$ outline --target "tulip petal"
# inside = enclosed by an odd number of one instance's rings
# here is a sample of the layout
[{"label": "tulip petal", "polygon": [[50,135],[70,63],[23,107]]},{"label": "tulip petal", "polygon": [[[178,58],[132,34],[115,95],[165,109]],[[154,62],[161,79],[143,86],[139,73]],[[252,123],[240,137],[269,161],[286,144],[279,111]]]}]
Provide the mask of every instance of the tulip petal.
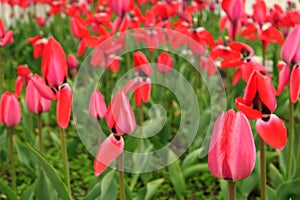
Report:
[{"label": "tulip petal", "polygon": [[242,97],[237,97],[235,100],[235,104],[237,108],[247,116],[247,118],[252,120],[253,119],[259,119],[263,117],[262,113],[261,112],[246,105],[244,99],[240,98]]},{"label": "tulip petal", "polygon": [[34,85],[38,91],[41,96],[49,100],[54,100],[56,99],[56,95],[54,93],[45,83],[42,79],[43,78],[39,77],[36,73],[36,75],[34,75],[31,79]]},{"label": "tulip petal", "polygon": [[117,139],[112,132],[109,137],[106,138],[100,146],[98,150],[98,152],[94,161],[94,171],[96,176],[98,176],[114,161],[117,157],[121,155],[124,149],[124,141],[122,137],[118,136],[119,138]]},{"label": "tulip petal", "polygon": [[275,94],[275,90],[270,80],[266,77],[258,73],[257,79],[258,81],[258,94],[260,98],[260,99],[263,103],[270,111],[272,113],[275,109],[277,105]]},{"label": "tulip petal", "polygon": [[281,52],[281,57],[287,64],[291,64],[292,60],[295,55],[297,50],[299,50],[300,42],[300,25],[298,25],[293,28],[293,29],[289,34],[286,39],[282,47]]},{"label": "tulip petal", "polygon": [[57,96],[57,105],[56,110],[57,122],[60,127],[64,129],[67,128],[70,120],[71,111],[72,103],[72,91],[69,85],[67,84],[66,84],[58,91]]},{"label": "tulip petal", "polygon": [[287,140],[287,131],[283,121],[278,117],[274,114],[270,114],[270,118],[267,122],[261,119],[257,120],[256,125],[256,130],[264,142],[265,142],[272,147],[281,150],[285,147]]},{"label": "tulip petal", "polygon": [[298,100],[300,93],[300,66],[294,66],[294,68],[292,70],[290,80],[290,98],[293,103],[296,103]]},{"label": "tulip petal", "polygon": [[278,84],[277,95],[280,95],[285,87],[288,83],[290,78],[290,67],[288,65],[284,64],[285,65],[281,68],[278,79]]}]

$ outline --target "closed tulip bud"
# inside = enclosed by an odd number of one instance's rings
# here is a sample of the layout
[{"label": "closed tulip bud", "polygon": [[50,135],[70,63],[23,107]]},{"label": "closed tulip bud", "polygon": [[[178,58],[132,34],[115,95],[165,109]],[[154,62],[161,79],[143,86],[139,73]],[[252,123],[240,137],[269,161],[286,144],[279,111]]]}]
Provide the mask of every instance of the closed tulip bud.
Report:
[{"label": "closed tulip bud", "polygon": [[72,104],[72,91],[69,85],[67,84],[65,84],[58,90],[57,95],[57,106],[56,108],[57,122],[60,127],[64,129],[68,127],[70,119]]},{"label": "closed tulip bud", "polygon": [[140,51],[134,53],[133,57],[134,63],[134,71],[140,76],[145,77],[149,77],[152,73],[152,69],[150,64],[148,60],[144,54]]},{"label": "closed tulip bud", "polygon": [[48,42],[43,52],[42,63],[42,69],[41,69],[47,84],[51,87],[56,87],[56,88],[61,85],[65,82],[68,76],[68,68],[66,56],[64,51],[61,45],[52,37],[51,37]]},{"label": "closed tulip bud", "polygon": [[95,90],[91,95],[89,103],[89,107],[88,109],[90,117],[98,119],[104,117],[107,110],[107,109],[103,96],[100,92],[99,90]]},{"label": "closed tulip bud", "polygon": [[121,16],[123,16],[125,13],[130,11],[133,6],[133,0],[111,0],[111,6],[113,11],[117,14]]},{"label": "closed tulip bud", "polygon": [[292,65],[293,65],[300,62],[300,25],[298,25],[293,28],[293,29],[289,34],[286,39],[282,47],[281,52],[281,59],[285,61],[287,64]]},{"label": "closed tulip bud", "polygon": [[208,156],[208,164],[210,172],[216,177],[222,179],[236,181],[241,180],[248,177],[254,168],[255,164],[256,156],[256,151],[253,137],[250,125],[247,119],[243,113],[239,112],[235,113],[235,111],[231,109],[225,113],[223,113],[218,117],[213,130]]},{"label": "closed tulip bud", "polygon": [[159,56],[157,60],[157,71],[161,72],[162,73],[170,73],[172,71],[173,65],[173,60],[171,56],[167,53],[166,52],[162,52]]},{"label": "closed tulip bud", "polygon": [[68,66],[71,68],[77,68],[78,66],[78,62],[76,58],[73,54],[69,54],[67,60]]},{"label": "closed tulip bud", "polygon": [[245,0],[223,0],[222,3],[222,7],[223,9],[226,13],[229,19],[233,22],[235,22],[241,18],[244,14]]},{"label": "closed tulip bud", "polygon": [[15,95],[9,92],[4,92],[6,93],[2,94],[0,102],[0,122],[5,125],[8,126],[16,126],[20,121],[22,113],[21,112],[21,108],[17,98]]},{"label": "closed tulip bud", "polygon": [[100,146],[98,150],[98,152],[94,161],[94,171],[96,176],[98,176],[114,161],[117,157],[121,155],[124,150],[124,141],[122,137],[114,135],[112,132],[109,137],[106,138]]},{"label": "closed tulip bud", "polygon": [[112,131],[113,133],[117,133],[118,135],[122,135],[129,134],[133,132],[136,126],[136,121],[131,107],[128,98],[123,90],[119,90],[114,96],[107,110],[106,115],[106,121],[109,127]]},{"label": "closed tulip bud", "polygon": [[28,110],[33,113],[39,113],[46,112],[50,109],[51,105],[51,101],[42,97],[39,93],[34,84],[30,79],[29,81],[26,88],[26,92],[25,99]]}]

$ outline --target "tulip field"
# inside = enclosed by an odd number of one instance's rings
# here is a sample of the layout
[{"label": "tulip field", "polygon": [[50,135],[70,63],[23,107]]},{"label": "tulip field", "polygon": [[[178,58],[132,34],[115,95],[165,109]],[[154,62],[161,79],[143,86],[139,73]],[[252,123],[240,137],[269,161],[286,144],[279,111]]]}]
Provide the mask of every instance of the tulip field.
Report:
[{"label": "tulip field", "polygon": [[0,0],[0,199],[17,200],[54,200],[58,199],[109,200],[189,199],[194,200],[209,199],[300,200],[300,111],[299,107],[300,83],[300,1],[289,0],[272,3],[263,0],[164,0]]}]

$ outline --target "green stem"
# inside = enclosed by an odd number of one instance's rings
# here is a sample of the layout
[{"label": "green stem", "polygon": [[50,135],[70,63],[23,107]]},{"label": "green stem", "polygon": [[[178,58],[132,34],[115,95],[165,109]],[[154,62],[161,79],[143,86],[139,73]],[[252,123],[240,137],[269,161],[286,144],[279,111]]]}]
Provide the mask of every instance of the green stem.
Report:
[{"label": "green stem", "polygon": [[260,43],[262,44],[262,63],[265,67],[266,56],[266,52],[264,46],[264,42]]},{"label": "green stem", "polygon": [[265,145],[264,141],[260,138],[260,164],[261,180],[261,200],[266,200],[266,166],[265,149]]},{"label": "green stem", "polygon": [[126,53],[126,61],[127,71],[125,72],[129,72],[129,71],[131,67],[131,62],[130,53],[128,53],[130,52]]},{"label": "green stem", "polygon": [[142,152],[141,151],[143,139],[141,138],[143,134],[143,130],[142,128],[144,119],[143,112],[143,108],[142,106],[144,105],[140,105],[139,110],[139,115],[140,127],[139,136],[140,136],[138,144],[138,153]]},{"label": "green stem", "polygon": [[291,179],[292,172],[291,168],[292,168],[293,147],[294,137],[294,104],[289,99],[289,130],[288,147],[288,156],[287,171],[287,175],[288,179]]},{"label": "green stem", "polygon": [[13,138],[13,129],[12,127],[8,127],[9,134],[9,138],[10,154],[11,171],[12,183],[12,188],[15,192],[16,190],[16,173],[14,159],[14,155]]},{"label": "green stem", "polygon": [[64,129],[60,128],[60,134],[61,146],[62,156],[64,171],[65,175],[65,179],[66,185],[69,191],[70,191],[70,184],[69,167],[68,162],[67,147],[65,138],[65,134]]},{"label": "green stem", "polygon": [[119,186],[120,200],[125,200],[125,196],[124,183],[124,179],[123,164],[123,155],[122,155],[118,158],[119,178]]},{"label": "green stem", "polygon": [[42,129],[42,120],[41,113],[39,113],[38,116],[38,131],[39,145],[39,149],[42,154],[43,152],[43,144]]},{"label": "green stem", "polygon": [[3,93],[3,82],[4,76],[3,67],[3,63],[2,59],[3,61],[2,56],[2,47],[0,47],[0,93]]},{"label": "green stem", "polygon": [[236,191],[235,182],[234,182],[230,180],[228,180],[228,200],[235,200],[236,198]]}]

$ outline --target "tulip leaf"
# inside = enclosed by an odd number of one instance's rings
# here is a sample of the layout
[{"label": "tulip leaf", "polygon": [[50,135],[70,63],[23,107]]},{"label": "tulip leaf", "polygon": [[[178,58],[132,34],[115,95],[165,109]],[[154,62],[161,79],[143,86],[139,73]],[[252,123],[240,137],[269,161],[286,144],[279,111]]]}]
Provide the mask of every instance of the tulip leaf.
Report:
[{"label": "tulip leaf", "polygon": [[6,195],[8,199],[13,200],[18,200],[17,194],[10,188],[0,180],[0,188],[2,192]]},{"label": "tulip leaf", "polygon": [[186,194],[185,186],[186,188],[186,186],[184,178],[181,167],[180,166],[180,162],[181,161],[177,160],[175,162],[170,165],[169,165],[168,169],[170,178],[176,192],[177,196],[179,199],[183,199],[184,195]]},{"label": "tulip leaf", "polygon": [[40,171],[37,182],[36,191],[36,195],[38,200],[42,200],[45,199],[49,200],[53,200],[57,199],[57,194],[54,189],[50,182],[43,171]]},{"label": "tulip leaf", "polygon": [[89,192],[84,199],[85,200],[96,200],[98,196],[99,199],[100,193],[100,188],[101,182],[99,181],[97,181],[92,187],[89,191]]},{"label": "tulip leaf", "polygon": [[31,186],[24,191],[20,198],[20,200],[24,200],[33,199],[34,193],[36,186],[36,182],[34,182]]},{"label": "tulip leaf", "polygon": [[22,142],[18,140],[16,143],[16,148],[18,153],[18,157],[20,161],[24,164],[31,175],[35,177],[36,175],[36,173],[34,167],[37,163],[37,161],[35,155],[28,149],[26,145],[22,144]]},{"label": "tulip leaf", "polygon": [[183,161],[182,164],[182,168],[183,170],[188,167],[189,167],[198,159],[199,159],[200,154],[201,150],[200,148],[193,151],[194,152],[189,153]]},{"label": "tulip leaf", "polygon": [[72,199],[70,194],[68,191],[66,186],[62,181],[57,172],[53,167],[41,153],[34,148],[29,144],[27,144],[29,150],[31,150],[36,156],[40,162],[40,164],[49,180],[54,188],[57,192],[61,199],[66,200],[70,200]]},{"label": "tulip leaf", "polygon": [[268,186],[267,187],[267,199],[271,199],[269,200],[273,199],[276,199],[276,191],[272,188]]},{"label": "tulip leaf", "polygon": [[281,200],[289,200],[290,198],[295,199],[300,199],[300,192],[299,188],[300,182],[300,178],[285,182],[278,187],[276,194],[276,199]]},{"label": "tulip leaf", "polygon": [[147,183],[147,191],[144,199],[147,200],[153,199],[152,198],[156,192],[157,190],[164,181],[164,180],[162,177],[161,179],[157,179]]},{"label": "tulip leaf", "polygon": [[101,195],[100,199],[116,199],[117,193],[118,193],[117,186],[115,179],[115,170],[112,170],[106,174],[103,178],[101,184]]},{"label": "tulip leaf", "polygon": [[270,163],[269,168],[269,175],[273,186],[276,188],[282,183],[284,182],[283,176],[273,163]]},{"label": "tulip leaf", "polygon": [[186,179],[191,176],[192,176],[197,173],[202,172],[209,172],[208,164],[206,163],[199,163],[201,164],[196,164],[185,168],[184,170],[183,168],[183,175],[185,179]]}]

